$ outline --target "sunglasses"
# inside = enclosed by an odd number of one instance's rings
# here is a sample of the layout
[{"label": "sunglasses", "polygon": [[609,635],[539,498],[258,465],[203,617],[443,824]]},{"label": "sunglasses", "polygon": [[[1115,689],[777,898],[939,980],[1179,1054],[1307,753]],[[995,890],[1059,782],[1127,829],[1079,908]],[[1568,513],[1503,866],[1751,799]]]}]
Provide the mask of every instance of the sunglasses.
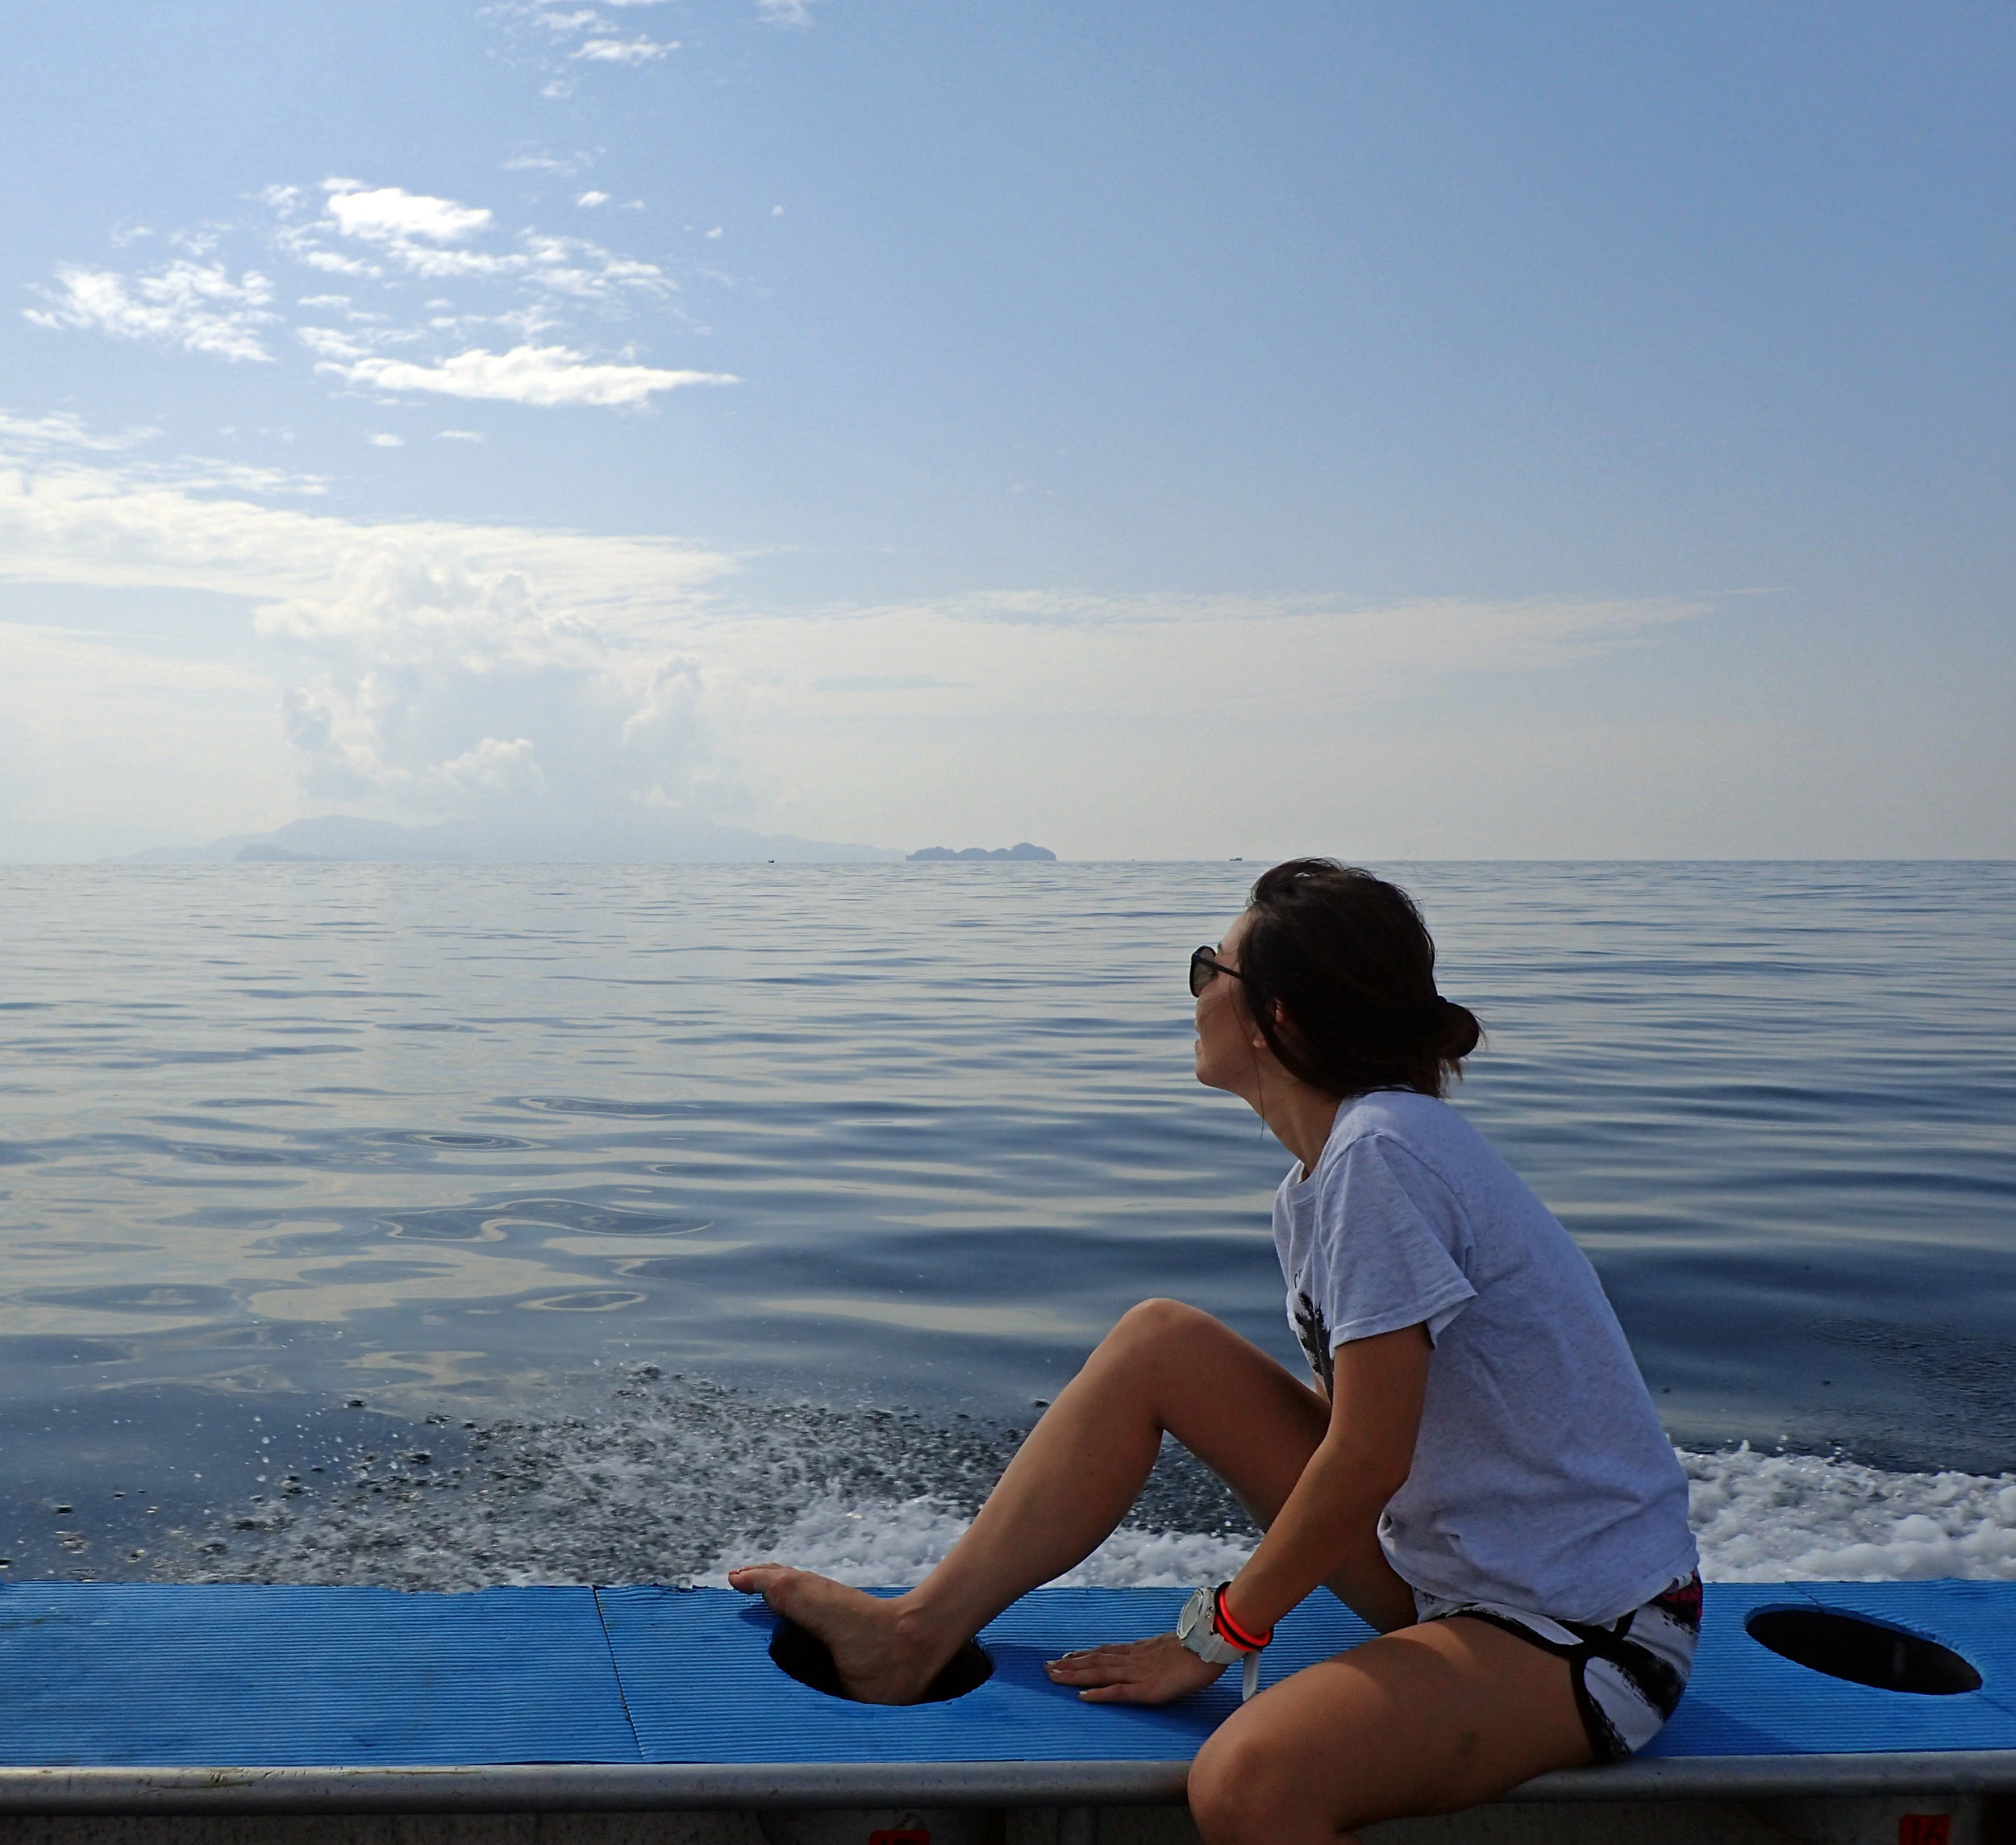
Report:
[{"label": "sunglasses", "polygon": [[1215,958],[1217,950],[1207,943],[1193,950],[1189,963],[1189,987],[1193,997],[1199,997],[1217,974],[1223,973],[1243,981],[1246,977],[1237,969],[1226,965]]}]

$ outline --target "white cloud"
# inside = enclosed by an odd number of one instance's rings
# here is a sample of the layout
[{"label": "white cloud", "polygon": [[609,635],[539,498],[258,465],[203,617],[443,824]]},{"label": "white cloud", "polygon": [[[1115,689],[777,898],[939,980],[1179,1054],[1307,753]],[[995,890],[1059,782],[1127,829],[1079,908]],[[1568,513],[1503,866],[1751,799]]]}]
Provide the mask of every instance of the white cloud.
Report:
[{"label": "white cloud", "polygon": [[661,59],[681,47],[678,41],[658,42],[643,38],[628,40],[598,38],[586,40],[570,55],[577,60],[631,65]]},{"label": "white cloud", "polygon": [[375,356],[347,363],[325,361],[317,368],[386,393],[428,392],[464,398],[510,402],[533,406],[625,406],[643,402],[658,392],[695,385],[738,383],[732,375],[594,361],[566,347],[526,344],[501,353],[475,348],[433,365]]},{"label": "white cloud", "polygon": [[674,293],[674,286],[658,266],[636,259],[619,257],[588,240],[527,232],[523,239],[528,264],[524,280],[543,291],[605,302],[619,298],[626,292],[644,296]]},{"label": "white cloud", "polygon": [[756,0],[756,8],[759,17],[766,23],[794,27],[810,27],[813,23],[810,10],[811,0]]},{"label": "white cloud", "polygon": [[[331,238],[369,244],[399,271],[434,282],[505,281],[548,295],[561,294],[602,303],[674,292],[674,285],[656,264],[614,253],[589,240],[526,229],[518,235],[516,248],[501,251],[470,247],[471,239],[496,227],[490,210],[391,186],[366,188],[356,181],[333,179],[323,182],[329,194],[327,214],[310,223],[285,223],[277,229],[276,241],[294,260],[324,272],[369,280],[385,280],[383,265],[328,246]],[[589,190],[577,203],[591,206],[608,202],[609,194]],[[314,306],[340,298],[313,297]]]},{"label": "white cloud", "polygon": [[51,448],[77,449],[110,454],[131,449],[158,433],[149,428],[135,427],[115,435],[89,431],[74,413],[56,411],[36,419],[23,419],[0,410],[0,442],[18,450],[36,454]]},{"label": "white cloud", "polygon": [[[730,381],[725,375],[589,359],[556,335],[567,302],[592,304],[605,319],[632,304],[675,294],[677,285],[659,265],[583,239],[523,229],[507,248],[483,247],[499,228],[489,207],[406,189],[334,177],[322,181],[319,214],[307,189],[273,185],[256,196],[275,216],[268,232],[273,247],[306,269],[346,279],[352,292],[301,295],[297,307],[319,318],[293,327],[294,340],[322,371],[385,390],[546,404],[628,405],[687,384]],[[271,360],[268,331],[281,324],[271,281],[254,268],[235,273],[221,260],[184,257],[137,275],[66,264],[27,318],[49,329],[84,329],[232,360]],[[409,280],[488,290],[488,299],[467,305],[437,295],[418,320],[402,291]],[[590,191],[578,196],[586,204],[608,204],[608,194]],[[216,234],[206,229],[197,240],[206,249]],[[387,348],[411,349],[395,362]]]},{"label": "white cloud", "polygon": [[460,429],[444,429],[437,432],[436,439],[472,443],[481,443],[485,439],[481,432]]},{"label": "white cloud", "polygon": [[371,434],[369,439],[371,444],[380,448],[394,448],[405,446],[404,439],[394,434],[382,432]]},{"label": "white cloud", "polygon": [[653,798],[677,803],[720,775],[705,677],[689,660],[563,601],[533,575],[520,570],[473,569],[467,555],[402,549],[394,542],[362,553],[314,593],[262,609],[258,628],[295,666],[283,714],[311,791],[327,798],[373,799],[436,812],[540,799],[586,807]]},{"label": "white cloud", "polygon": [[[1451,841],[1474,853],[1575,850],[1577,814],[1602,806],[1610,781],[1643,792],[1671,761],[1689,773],[1722,744],[1635,741],[1629,723],[1565,739],[1533,721],[1525,685],[1593,659],[1647,649],[1641,681],[1660,671],[1657,644],[1704,607],[1682,599],[1425,602],[1364,608],[1307,598],[1002,592],[884,607],[780,614],[714,602],[731,560],[669,541],[427,522],[374,525],[169,485],[128,455],[44,449],[0,431],[0,577],[114,587],[202,589],[256,603],[271,710],[284,702],[285,748],[310,795],[414,818],[483,808],[618,811],[631,802],[714,811],[752,785],[761,826],[829,838],[1038,839],[1077,853],[1285,850],[1311,841],[1365,854]],[[40,711],[38,738],[105,729],[68,666]],[[165,686],[160,710],[197,725],[198,706]],[[0,674],[0,703],[31,698]],[[1760,743],[1730,746],[1754,764]]]},{"label": "white cloud", "polygon": [[328,477],[305,474],[253,463],[186,455],[134,469],[134,477],[193,491],[256,494],[263,496],[320,496],[328,490]]},{"label": "white cloud", "polygon": [[[35,469],[38,478],[57,478],[42,471],[74,464],[77,455],[122,456],[156,439],[159,431],[143,427],[114,432],[93,430],[73,412],[57,412],[29,419],[0,410],[0,468],[10,464]],[[184,455],[164,460],[127,459],[123,465],[126,477],[185,489],[313,496],[327,491],[327,479],[234,460]]]},{"label": "white cloud", "polygon": [[367,356],[369,347],[344,330],[310,325],[295,328],[295,339],[316,358],[333,362],[347,362]]},{"label": "white cloud", "polygon": [[[364,800],[416,816],[533,799],[593,808],[645,799],[684,806],[710,790],[734,789],[712,730],[718,697],[681,640],[708,585],[731,566],[727,557],[668,542],[434,523],[370,524],[192,495],[123,469],[75,465],[43,469],[30,486],[0,455],[0,577],[19,581],[196,589],[256,600],[269,663],[278,667],[285,734],[306,789],[317,798]],[[240,662],[222,682],[242,689],[249,668]]]},{"label": "white cloud", "polygon": [[518,172],[537,172],[569,175],[580,173],[593,165],[593,156],[581,152],[561,157],[536,149],[527,149],[503,161],[503,170]]},{"label": "white cloud", "polygon": [[148,341],[232,360],[269,360],[260,330],[278,318],[267,308],[274,292],[266,277],[248,269],[234,281],[223,265],[179,259],[158,269],[130,278],[114,272],[62,265],[56,273],[61,292],[41,291],[49,307],[23,310],[27,319],[40,327],[98,331],[120,338]]},{"label": "white cloud", "polygon": [[734,568],[728,556],[667,539],[595,538],[531,529],[420,521],[381,526],[235,500],[201,499],[132,465],[39,465],[31,484],[6,444],[0,443],[0,581],[67,582],[117,587],[182,587],[254,598],[312,600],[341,575],[356,573],[371,559],[414,560],[422,568],[481,577],[515,572],[535,582],[558,606],[612,614],[625,633],[651,632],[659,613],[690,610],[700,589]]},{"label": "white cloud", "polygon": [[[283,222],[276,235],[280,247],[298,261],[327,273],[376,279],[384,276],[382,266],[364,257],[329,248],[327,239],[335,237],[373,247],[409,273],[430,278],[510,275],[526,267],[526,257],[464,248],[469,239],[494,227],[490,209],[392,186],[370,187],[352,179],[333,177],[321,182],[326,197],[324,215],[310,223]],[[292,208],[281,207],[283,219]]]},{"label": "white cloud", "polygon": [[547,780],[535,758],[535,744],[523,736],[507,742],[485,735],[473,748],[439,765],[436,773],[444,786],[484,797],[539,795],[550,792]]},{"label": "white cloud", "polygon": [[360,257],[350,256],[314,245],[304,236],[282,239],[282,247],[302,264],[323,272],[366,279],[377,279],[385,273],[381,267]]},{"label": "white cloud", "polygon": [[344,235],[389,244],[401,244],[417,237],[439,243],[458,242],[491,226],[494,214],[486,208],[464,206],[457,202],[426,194],[410,194],[397,186],[366,188],[355,181],[333,179],[324,181],[327,214]]}]

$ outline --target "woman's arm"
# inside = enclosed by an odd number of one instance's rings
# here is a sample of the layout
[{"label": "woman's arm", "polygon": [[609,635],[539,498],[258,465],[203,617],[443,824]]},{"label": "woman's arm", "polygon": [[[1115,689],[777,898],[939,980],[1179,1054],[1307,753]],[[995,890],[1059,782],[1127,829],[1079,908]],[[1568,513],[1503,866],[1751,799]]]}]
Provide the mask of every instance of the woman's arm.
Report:
[{"label": "woman's arm", "polygon": [[1410,1590],[1388,1563],[1377,1535],[1379,1514],[1410,1472],[1433,1347],[1424,1326],[1418,1325],[1344,1344],[1335,1350],[1332,1402],[1327,1432],[1256,1551],[1227,1589],[1226,1602],[1234,1619],[1250,1631],[1263,1632],[1325,1581],[1360,1616],[1382,1632],[1414,1624],[1416,1616]]}]

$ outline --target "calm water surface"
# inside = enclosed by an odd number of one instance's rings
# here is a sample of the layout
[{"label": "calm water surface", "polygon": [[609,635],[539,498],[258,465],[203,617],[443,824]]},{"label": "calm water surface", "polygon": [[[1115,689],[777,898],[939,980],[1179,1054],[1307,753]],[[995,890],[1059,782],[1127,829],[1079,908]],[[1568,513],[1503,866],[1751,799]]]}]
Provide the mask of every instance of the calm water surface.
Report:
[{"label": "calm water surface", "polygon": [[[612,1371],[644,1363],[745,1388],[765,1403],[916,1407],[925,1426],[1027,1419],[1126,1306],[1150,1293],[1192,1299],[1291,1360],[1266,1214],[1286,1158],[1239,1102],[1193,1085],[1185,958],[1224,929],[1256,866],[1018,864],[818,867],[0,867],[0,1219],[7,1282],[0,1334],[0,1533],[19,1575],[83,1557],[100,1574],[140,1568],[151,1528],[353,1446],[360,1414],[453,1442],[500,1415],[607,1414]],[[1572,1231],[1598,1267],[1676,1439],[1786,1444],[1900,1466],[2000,1469],[2016,1448],[2016,868],[2006,864],[1433,864],[1383,868],[1417,893],[1440,945],[1442,985],[1483,1016],[1490,1037],[1457,1098]]]}]

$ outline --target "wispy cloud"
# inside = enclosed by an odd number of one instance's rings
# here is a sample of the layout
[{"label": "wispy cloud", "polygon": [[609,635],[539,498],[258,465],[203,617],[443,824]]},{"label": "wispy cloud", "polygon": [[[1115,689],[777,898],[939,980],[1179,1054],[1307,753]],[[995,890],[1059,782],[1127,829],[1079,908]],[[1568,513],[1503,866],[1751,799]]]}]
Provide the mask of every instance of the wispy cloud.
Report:
[{"label": "wispy cloud", "polygon": [[83,451],[108,454],[128,451],[157,434],[152,428],[135,427],[116,433],[90,431],[74,413],[56,412],[31,419],[0,411],[0,447],[35,456],[53,450]]},{"label": "wispy cloud", "polygon": [[526,148],[502,162],[504,170],[510,172],[531,172],[571,176],[584,172],[594,163],[590,156],[580,151],[564,156],[556,156],[539,148]]},{"label": "wispy cloud", "polygon": [[17,466],[43,481],[60,477],[81,456],[121,457],[119,465],[125,479],[198,492],[222,491],[285,497],[319,495],[327,491],[327,477],[232,460],[190,454],[167,457],[145,457],[134,452],[157,439],[159,431],[137,426],[118,431],[93,430],[73,413],[58,412],[29,419],[0,410],[0,467]]},{"label": "wispy cloud", "polygon": [[604,6],[570,6],[541,3],[541,0],[491,0],[481,14],[504,34],[514,61],[523,60],[547,77],[539,94],[552,100],[573,96],[580,81],[598,70],[635,69],[656,65],[681,48],[680,40],[656,39],[610,16],[606,8],[620,10],[660,3],[660,0],[604,0]]},{"label": "wispy cloud", "polygon": [[[391,186],[366,188],[354,181],[333,179],[323,181],[327,207],[321,217],[303,220],[298,214],[303,194],[296,188],[275,188],[267,197],[283,218],[277,236],[281,248],[296,260],[327,272],[381,279],[389,263],[395,272],[431,281],[502,280],[524,288],[603,302],[671,294],[673,285],[661,268],[642,259],[619,255],[588,239],[524,228],[506,249],[472,248],[473,240],[496,228],[491,210]],[[377,260],[331,248],[331,239],[368,247]],[[606,203],[607,194],[589,192],[577,203]]]},{"label": "wispy cloud", "polygon": [[262,273],[248,269],[235,281],[223,265],[179,258],[160,268],[130,277],[112,271],[65,265],[56,270],[57,289],[39,290],[48,306],[23,310],[29,321],[46,327],[80,329],[173,347],[228,360],[270,361],[260,330],[278,319],[269,307],[274,296],[271,283]]},{"label": "wispy cloud", "polygon": [[328,490],[328,477],[228,459],[189,455],[138,465],[133,471],[133,478],[194,492],[256,495],[265,498],[323,496]]},{"label": "wispy cloud", "polygon": [[524,273],[527,284],[544,293],[569,294],[583,300],[608,303],[626,297],[648,297],[670,293],[673,285],[659,266],[635,259],[621,257],[586,239],[527,232],[522,239],[528,263]]},{"label": "wispy cloud", "polygon": [[[604,322],[676,296],[677,285],[660,265],[584,238],[527,228],[506,235],[490,206],[399,187],[334,177],[313,188],[276,184],[256,196],[272,215],[264,229],[272,249],[309,270],[346,277],[347,292],[302,294],[295,308],[316,315],[292,327],[293,341],[323,374],[390,394],[421,393],[531,406],[631,406],[685,385],[736,382],[728,373],[644,363],[631,342],[614,355],[562,336],[568,317],[585,309]],[[271,361],[269,331],[284,324],[271,280],[256,268],[234,275],[222,262],[181,258],[137,276],[69,264],[28,317],[44,327],[110,334],[229,358]],[[582,203],[607,203],[606,194],[587,193]],[[413,299],[415,284],[429,291],[422,303]]]},{"label": "wispy cloud", "polygon": [[381,357],[367,357],[347,364],[325,360],[317,369],[332,372],[352,382],[391,394],[419,392],[535,406],[630,406],[647,401],[653,394],[696,385],[738,383],[732,375],[594,361],[564,346],[523,345],[502,353],[473,348],[432,365]]},{"label": "wispy cloud", "polygon": [[814,23],[810,10],[811,0],[756,0],[756,10],[760,19],[768,23],[800,27],[808,27]]},{"label": "wispy cloud", "polygon": [[599,37],[586,40],[569,55],[573,60],[624,65],[633,65],[660,60],[681,48],[677,41],[654,41],[642,36],[631,40]]},{"label": "wispy cloud", "polygon": [[[310,223],[286,222],[279,234],[280,246],[297,260],[327,272],[377,277],[383,271],[368,258],[328,248],[331,236],[366,246],[409,274],[427,278],[508,275],[526,266],[523,258],[465,248],[473,236],[494,227],[489,209],[391,186],[367,187],[356,181],[333,177],[323,182],[324,214]],[[292,220],[300,193],[287,187],[274,200],[284,219]]]},{"label": "wispy cloud", "polygon": [[[906,606],[746,618],[738,642],[751,658],[790,663],[774,668],[791,687],[835,692],[939,692],[941,715],[1177,714],[1202,712],[1331,713],[1386,703],[1456,676],[1554,671],[1593,656],[1642,645],[1713,606],[1695,598],[1547,598],[1493,602],[1450,599],[1354,607],[1331,598],[996,591]],[[1221,669],[1227,659],[1242,663],[1231,678]]]}]

